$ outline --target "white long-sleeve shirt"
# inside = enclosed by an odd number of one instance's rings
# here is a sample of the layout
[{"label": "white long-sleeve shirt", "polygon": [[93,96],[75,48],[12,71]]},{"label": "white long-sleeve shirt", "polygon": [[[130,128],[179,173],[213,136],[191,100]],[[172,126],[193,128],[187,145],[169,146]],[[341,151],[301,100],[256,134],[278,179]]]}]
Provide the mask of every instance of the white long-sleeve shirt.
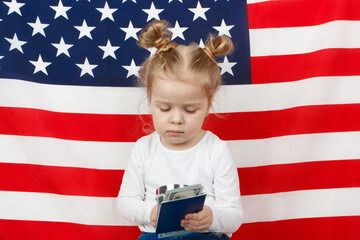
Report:
[{"label": "white long-sleeve shirt", "polygon": [[198,144],[191,148],[186,150],[177,151],[168,149],[164,147],[160,140],[160,136],[155,132],[138,140],[134,147],[123,178],[121,188],[118,197],[118,209],[123,216],[131,221],[138,223],[141,231],[146,232],[155,232],[155,228],[150,224],[150,215],[153,208],[156,204],[156,189],[163,185],[170,184],[185,184],[189,185],[201,183],[204,187],[203,192],[207,194],[205,204],[211,208],[213,212],[213,222],[208,232],[215,232],[228,234],[229,236],[239,228],[243,218],[243,213],[240,198],[239,182],[236,168],[231,155],[225,142],[221,140],[211,132],[207,131],[205,135]]}]

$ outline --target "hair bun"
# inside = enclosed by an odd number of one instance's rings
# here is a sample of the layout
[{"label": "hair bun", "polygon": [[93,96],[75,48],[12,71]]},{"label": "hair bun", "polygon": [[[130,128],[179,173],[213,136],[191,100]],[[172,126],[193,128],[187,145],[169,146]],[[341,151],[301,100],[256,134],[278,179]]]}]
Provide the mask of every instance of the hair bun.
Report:
[{"label": "hair bun", "polygon": [[149,48],[154,47],[158,49],[157,54],[163,52],[167,52],[176,47],[177,43],[171,42],[170,38],[171,34],[167,29],[169,25],[169,23],[165,20],[154,20],[145,27],[141,32],[139,39],[139,45],[144,48]]},{"label": "hair bun", "polygon": [[232,52],[234,47],[232,41],[229,37],[223,35],[214,37],[211,34],[206,42],[205,49],[210,52],[213,57],[221,55],[226,55]]}]

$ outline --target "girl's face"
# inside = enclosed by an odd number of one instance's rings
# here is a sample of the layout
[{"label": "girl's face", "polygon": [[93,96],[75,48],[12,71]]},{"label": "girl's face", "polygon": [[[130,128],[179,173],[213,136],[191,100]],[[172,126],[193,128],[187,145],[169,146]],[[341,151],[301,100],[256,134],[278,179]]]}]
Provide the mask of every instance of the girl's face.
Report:
[{"label": "girl's face", "polygon": [[[208,97],[204,94],[199,85],[182,82],[170,79],[155,79],[153,83],[150,101],[150,105],[155,129],[159,135],[164,146],[170,149],[177,150],[183,150],[191,148],[201,140],[205,132],[201,129],[203,122],[209,111],[210,105]],[[203,75],[199,75],[199,77],[208,77]]]}]

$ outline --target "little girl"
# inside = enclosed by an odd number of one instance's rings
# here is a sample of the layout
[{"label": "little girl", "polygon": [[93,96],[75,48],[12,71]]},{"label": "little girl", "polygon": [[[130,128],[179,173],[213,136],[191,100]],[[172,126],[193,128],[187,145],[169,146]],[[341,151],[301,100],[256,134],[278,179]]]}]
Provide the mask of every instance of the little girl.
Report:
[{"label": "little girl", "polygon": [[124,217],[138,224],[142,234],[138,239],[159,239],[155,233],[155,225],[157,209],[156,196],[156,189],[163,185],[170,184],[185,184],[189,185],[201,183],[204,187],[203,192],[207,194],[203,210],[197,213],[189,214],[181,221],[181,226],[186,230],[193,233],[178,238],[181,239],[228,239],[240,226],[243,216],[240,199],[239,182],[236,168],[231,155],[225,142],[209,131],[202,130],[203,121],[209,113],[214,96],[221,83],[220,71],[213,56],[229,54],[233,50],[233,45],[230,39],[224,36],[210,37],[204,49],[195,44],[187,46],[179,45],[170,41],[169,34],[167,30],[168,22],[155,20],[142,30],[139,40],[139,45],[145,48],[156,47],[157,51],[154,56],[150,57],[143,63],[139,72],[140,76],[139,80],[141,85],[146,88],[155,132],[138,140],[133,149],[122,183],[118,198],[118,209]]}]

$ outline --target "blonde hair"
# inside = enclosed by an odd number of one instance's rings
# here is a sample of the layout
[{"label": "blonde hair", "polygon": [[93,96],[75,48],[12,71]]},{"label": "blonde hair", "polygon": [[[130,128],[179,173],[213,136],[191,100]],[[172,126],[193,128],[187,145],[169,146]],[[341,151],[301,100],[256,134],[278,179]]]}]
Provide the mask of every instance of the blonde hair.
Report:
[{"label": "blonde hair", "polygon": [[145,27],[142,31],[139,38],[139,45],[144,48],[148,48],[155,47],[157,50],[155,54],[144,61],[140,68],[138,82],[139,86],[146,87],[148,98],[150,99],[154,79],[158,78],[162,74],[176,76],[176,79],[182,81],[189,81],[189,79],[183,79],[183,71],[189,71],[192,73],[204,73],[208,75],[208,78],[204,78],[196,79],[204,92],[211,101],[222,82],[219,68],[214,56],[226,55],[233,51],[233,43],[227,36],[218,36],[214,37],[210,35],[206,42],[205,48],[200,48],[197,44],[193,43],[187,46],[180,45],[170,40],[171,33],[167,29],[169,23],[165,20],[154,20]]}]

